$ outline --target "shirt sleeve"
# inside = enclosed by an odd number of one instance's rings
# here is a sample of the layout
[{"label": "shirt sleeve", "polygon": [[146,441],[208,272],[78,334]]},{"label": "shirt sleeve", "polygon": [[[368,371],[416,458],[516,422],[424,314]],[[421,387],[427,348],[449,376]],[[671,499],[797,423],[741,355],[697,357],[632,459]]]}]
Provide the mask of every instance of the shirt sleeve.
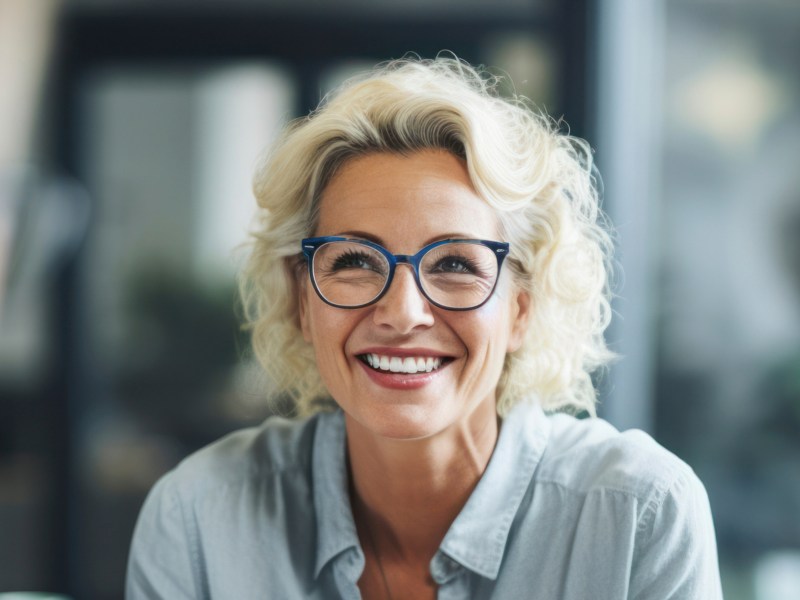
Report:
[{"label": "shirt sleeve", "polygon": [[655,495],[645,507],[638,523],[629,592],[629,598],[633,600],[722,600],[722,595],[714,529],[707,494],[701,482],[689,468],[682,469],[670,487]]},{"label": "shirt sleeve", "polygon": [[125,596],[126,600],[176,600],[201,598],[196,553],[191,532],[188,528],[182,505],[172,483],[173,474],[168,474],[157,483],[149,494],[140,513],[134,533],[128,563]]}]

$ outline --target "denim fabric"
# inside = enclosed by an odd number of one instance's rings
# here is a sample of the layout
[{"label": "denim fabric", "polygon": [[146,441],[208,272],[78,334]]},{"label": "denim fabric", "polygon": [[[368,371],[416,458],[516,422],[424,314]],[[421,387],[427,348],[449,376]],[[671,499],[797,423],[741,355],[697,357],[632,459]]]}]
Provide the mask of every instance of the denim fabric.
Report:
[{"label": "denim fabric", "polygon": [[[517,406],[502,423],[499,438],[486,472],[446,535],[430,564],[440,599],[527,598],[546,600],[686,599],[713,600],[721,597],[713,524],[705,490],[690,468],[639,430],[620,433],[601,419],[578,420],[566,415],[545,415],[535,403]],[[364,564],[348,497],[344,419],[340,411],[298,422],[271,418],[259,427],[236,432],[189,457],[156,484],[142,509],[132,543],[126,590],[126,599],[360,599],[357,583]]]}]

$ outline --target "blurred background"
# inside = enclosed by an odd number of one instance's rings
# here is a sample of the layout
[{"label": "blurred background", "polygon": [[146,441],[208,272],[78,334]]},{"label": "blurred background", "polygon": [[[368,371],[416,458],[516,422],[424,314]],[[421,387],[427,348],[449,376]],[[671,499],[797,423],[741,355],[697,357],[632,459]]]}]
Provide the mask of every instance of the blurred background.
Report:
[{"label": "blurred background", "polygon": [[641,427],[690,464],[706,484],[715,517],[725,596],[729,600],[797,600],[800,596],[800,49],[800,2],[793,0],[340,0],[331,4],[317,0],[0,0],[0,590],[57,591],[78,600],[121,599],[128,545],[138,510],[153,481],[193,450],[238,427],[257,423],[270,413],[264,400],[269,386],[250,362],[234,309],[237,252],[252,212],[250,178],[257,158],[286,120],[307,113],[329,89],[355,70],[413,51],[428,58],[444,48],[473,63],[495,66],[510,74],[522,92],[591,143],[605,183],[605,207],[618,228],[620,273],[610,344],[625,357],[602,381],[601,415],[620,428]]}]

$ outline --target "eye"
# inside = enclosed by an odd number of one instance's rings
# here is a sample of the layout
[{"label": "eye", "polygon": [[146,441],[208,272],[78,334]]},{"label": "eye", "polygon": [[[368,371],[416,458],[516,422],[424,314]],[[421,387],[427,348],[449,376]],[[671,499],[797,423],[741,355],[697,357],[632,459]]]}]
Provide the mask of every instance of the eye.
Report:
[{"label": "eye", "polygon": [[473,261],[465,257],[454,255],[441,257],[430,269],[429,273],[454,273],[473,274],[477,272],[477,267]]},{"label": "eye", "polygon": [[348,269],[364,269],[379,272],[383,271],[380,264],[376,260],[374,256],[366,252],[354,250],[349,250],[336,257],[331,266],[331,271],[336,271]]}]

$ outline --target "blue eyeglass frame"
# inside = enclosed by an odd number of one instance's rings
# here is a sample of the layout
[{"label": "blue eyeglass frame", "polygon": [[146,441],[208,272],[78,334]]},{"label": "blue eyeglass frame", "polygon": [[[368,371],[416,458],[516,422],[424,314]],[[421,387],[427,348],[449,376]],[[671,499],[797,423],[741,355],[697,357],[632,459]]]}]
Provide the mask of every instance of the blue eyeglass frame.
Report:
[{"label": "blue eyeglass frame", "polygon": [[[477,309],[484,305],[492,296],[499,280],[502,265],[510,249],[510,243],[487,240],[469,239],[450,239],[442,240],[426,245],[414,255],[393,254],[378,244],[367,240],[337,236],[308,237],[301,241],[302,251],[307,260],[308,273],[312,284],[317,294],[323,302],[331,306],[344,309],[356,309],[366,307],[379,301],[387,292],[392,282],[398,264],[407,264],[411,266],[414,274],[414,278],[418,289],[428,302],[441,309],[455,311],[464,311]],[[421,284],[419,270],[421,261],[425,254],[437,247],[453,243],[465,243],[482,245],[491,249],[494,253],[497,260],[497,276],[490,292],[482,302],[474,306],[461,308],[445,306],[435,301],[426,293]],[[317,286],[313,271],[313,256],[318,249],[325,244],[340,241],[351,242],[367,246],[379,252],[388,260],[389,270],[383,289],[369,302],[353,306],[347,306],[336,304],[326,299]]]}]

